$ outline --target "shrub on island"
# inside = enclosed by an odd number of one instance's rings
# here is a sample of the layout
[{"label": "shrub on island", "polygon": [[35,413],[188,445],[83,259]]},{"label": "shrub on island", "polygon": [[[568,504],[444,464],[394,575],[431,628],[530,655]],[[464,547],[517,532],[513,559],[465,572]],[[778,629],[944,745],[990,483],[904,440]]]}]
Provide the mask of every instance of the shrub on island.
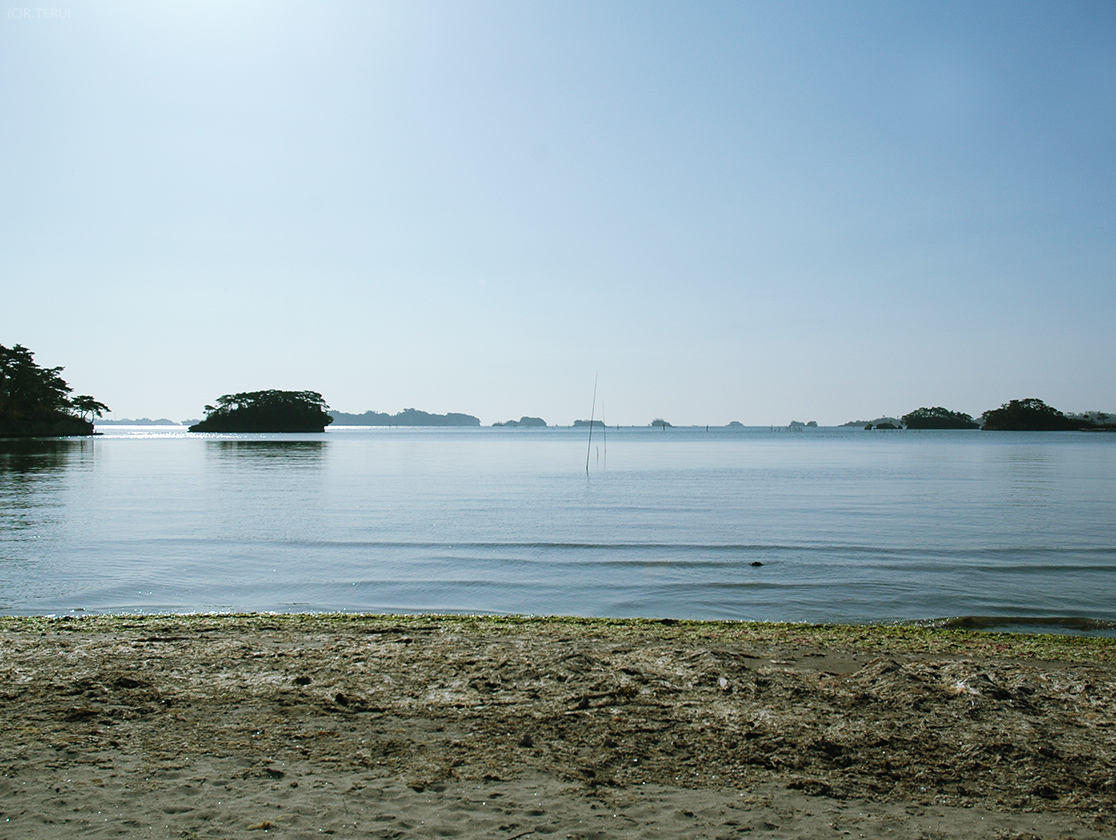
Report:
[{"label": "shrub on island", "polygon": [[189,432],[276,432],[321,433],[334,420],[328,413],[328,407],[321,394],[313,391],[294,391],[266,390],[225,395],[219,398],[216,406],[205,405],[206,419],[189,427]]}]

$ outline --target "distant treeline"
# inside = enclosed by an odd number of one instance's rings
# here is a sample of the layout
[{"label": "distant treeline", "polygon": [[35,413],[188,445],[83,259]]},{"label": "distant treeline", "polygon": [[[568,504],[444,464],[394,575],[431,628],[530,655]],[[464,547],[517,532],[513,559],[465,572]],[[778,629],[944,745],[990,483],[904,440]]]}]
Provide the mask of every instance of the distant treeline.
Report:
[{"label": "distant treeline", "polygon": [[356,426],[438,426],[443,427],[480,426],[480,419],[471,415],[460,413],[434,414],[412,408],[408,408],[396,414],[391,415],[384,413],[369,411],[362,414],[353,414],[336,411],[328,412],[337,425]]},{"label": "distant treeline", "polygon": [[[321,432],[330,424],[357,426],[399,426],[480,427],[479,417],[453,412],[441,415],[410,408],[395,414],[367,411],[360,415],[330,410],[320,392],[268,390],[224,395],[213,405],[205,405],[206,419],[188,425],[191,432]],[[60,375],[62,367],[43,368],[36,363],[31,351],[19,344],[8,347],[0,344],[0,437],[89,435],[94,433],[94,420],[109,411],[108,407],[87,394],[72,396],[72,389]],[[867,429],[980,429],[997,431],[1116,430],[1116,414],[1092,410],[1079,414],[1066,414],[1036,398],[1012,400],[975,418],[940,406],[919,408],[900,418],[878,418],[873,421],[855,421],[844,426],[861,425]],[[542,418],[526,416],[492,425],[546,427]],[[106,424],[176,424],[169,420],[133,420],[100,421]],[[602,420],[575,420],[574,427],[605,427]],[[802,430],[817,426],[816,422],[791,421],[789,429]],[[658,417],[649,424],[666,432],[673,425]],[[738,421],[732,421],[727,427],[742,427]]]},{"label": "distant treeline", "polygon": [[514,420],[492,423],[493,427],[547,427],[546,421],[537,417],[523,416],[518,421]]},{"label": "distant treeline", "polygon": [[180,421],[171,420],[166,418],[152,419],[146,417],[135,419],[124,418],[118,419],[99,419],[95,425],[121,425],[144,426],[189,425],[199,422],[198,420]]},{"label": "distant treeline", "polygon": [[848,423],[843,425],[863,425],[865,429],[883,430],[896,429],[980,429],[992,431],[1066,431],[1116,428],[1116,416],[1104,412],[1092,411],[1077,415],[1067,415],[1035,397],[1009,401],[999,408],[983,412],[979,420],[967,414],[940,407],[922,407],[900,418],[879,418],[873,421]]}]

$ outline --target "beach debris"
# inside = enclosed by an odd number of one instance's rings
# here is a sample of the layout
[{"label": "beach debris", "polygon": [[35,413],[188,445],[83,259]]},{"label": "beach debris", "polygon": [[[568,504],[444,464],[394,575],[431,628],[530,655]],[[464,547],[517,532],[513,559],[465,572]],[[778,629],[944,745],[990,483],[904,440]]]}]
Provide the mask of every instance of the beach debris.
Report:
[{"label": "beach debris", "polygon": [[[106,632],[74,635],[68,649],[6,618],[0,712],[0,765],[16,766],[40,753],[43,768],[95,749],[122,766],[142,755],[192,762],[239,784],[262,779],[261,789],[313,788],[320,774],[333,771],[407,781],[428,792],[447,780],[466,785],[502,775],[545,774],[599,797],[654,784],[693,788],[753,790],[765,784],[832,799],[922,803],[1020,813],[1066,813],[1109,831],[1116,825],[1116,698],[1115,646],[1104,639],[1026,637],[906,628],[860,628],[600,621],[581,626],[568,621],[446,618],[427,629],[400,619],[361,616],[268,618],[267,644],[254,638],[252,617],[194,617],[175,620],[183,644],[156,651],[141,641],[168,619],[119,621]],[[291,826],[247,811],[232,826],[260,831]],[[390,643],[380,628],[407,629],[411,644]],[[312,677],[314,688],[301,693],[291,685],[300,674]],[[148,684],[118,690],[124,674]],[[126,776],[101,777],[115,791]]]}]

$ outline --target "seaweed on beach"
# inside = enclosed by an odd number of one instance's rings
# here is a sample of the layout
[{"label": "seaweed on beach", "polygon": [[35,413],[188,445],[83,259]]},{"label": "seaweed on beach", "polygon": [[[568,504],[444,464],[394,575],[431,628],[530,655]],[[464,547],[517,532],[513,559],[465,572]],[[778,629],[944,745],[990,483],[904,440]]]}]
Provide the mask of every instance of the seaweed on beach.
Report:
[{"label": "seaweed on beach", "polygon": [[370,774],[400,777],[419,788],[456,781],[542,772],[598,792],[652,784],[699,788],[770,784],[839,801],[851,799],[1067,813],[1091,825],[1111,825],[1116,811],[1116,678],[1113,639],[978,633],[929,628],[467,617],[314,615],[2,618],[3,729],[14,734],[0,749],[0,762],[16,770],[32,768],[57,749],[75,762],[183,764],[209,756],[237,757],[245,772],[273,774],[286,765],[346,766]]}]

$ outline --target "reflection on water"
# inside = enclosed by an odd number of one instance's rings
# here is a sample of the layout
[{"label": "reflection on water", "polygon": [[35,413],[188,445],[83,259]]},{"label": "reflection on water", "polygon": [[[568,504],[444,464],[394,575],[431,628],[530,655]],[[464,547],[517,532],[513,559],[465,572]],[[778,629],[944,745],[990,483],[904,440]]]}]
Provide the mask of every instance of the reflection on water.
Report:
[{"label": "reflection on water", "polygon": [[63,504],[62,494],[68,473],[90,469],[93,456],[93,443],[87,440],[45,439],[17,439],[13,440],[0,440],[0,531],[14,531],[31,527],[41,522],[47,511],[61,508]]},{"label": "reflection on water", "polygon": [[[327,447],[327,442],[322,440],[206,440],[206,455],[215,459],[255,461],[255,467],[282,466],[308,466],[320,464]],[[268,461],[283,462],[274,464],[267,463]]]},{"label": "reflection on water", "polygon": [[325,539],[325,526],[320,522],[319,511],[323,503],[324,466],[328,445],[324,440],[288,439],[221,439],[205,441],[206,467],[212,471],[203,502],[208,508],[208,533],[231,544],[243,546],[295,541],[310,534]]},{"label": "reflection on water", "polygon": [[86,439],[0,439],[0,488],[7,478],[47,472],[57,472],[93,455],[93,441]]},{"label": "reflection on water", "polygon": [[[1031,436],[1024,434],[774,435],[763,429],[723,436],[636,430],[609,433],[609,464],[585,475],[585,440],[580,430],[539,430],[528,435],[486,430],[355,430],[311,436],[235,435],[212,437],[137,429],[84,440],[0,440],[0,612],[233,610],[475,611],[832,621],[974,616],[1045,621],[1061,615],[1116,622],[1112,598],[1116,569],[1116,436]],[[1074,632],[1105,632],[1091,624],[1051,623]]]},{"label": "reflection on water", "polygon": [[1049,453],[1035,450],[1024,450],[1008,454],[1004,461],[1005,472],[1013,492],[1022,502],[1041,503],[1056,490],[1055,483],[1056,476],[1054,460]]},{"label": "reflection on water", "polygon": [[80,480],[88,477],[93,468],[94,442],[87,439],[0,439],[0,607],[7,607],[14,598],[36,596],[55,575],[55,565],[47,558],[59,532],[65,525],[69,511],[68,491],[74,477]]}]

